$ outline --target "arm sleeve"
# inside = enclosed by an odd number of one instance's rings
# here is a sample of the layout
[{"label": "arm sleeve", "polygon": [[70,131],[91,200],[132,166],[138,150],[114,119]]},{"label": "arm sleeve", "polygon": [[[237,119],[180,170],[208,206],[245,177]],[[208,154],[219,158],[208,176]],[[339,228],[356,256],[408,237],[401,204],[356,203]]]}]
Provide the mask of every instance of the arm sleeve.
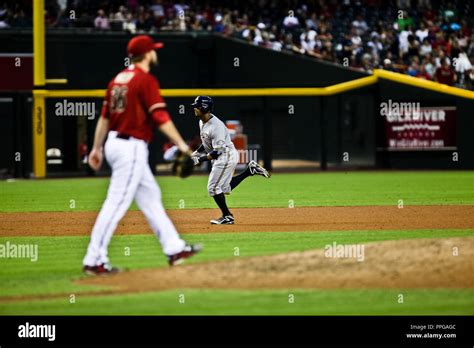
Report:
[{"label": "arm sleeve", "polygon": [[143,91],[143,103],[145,110],[148,114],[152,114],[153,111],[157,109],[163,109],[167,106],[160,94],[159,89],[160,88],[158,82],[154,77],[150,75],[145,81],[143,85],[144,90]]},{"label": "arm sleeve", "polygon": [[169,114],[165,109],[160,109],[158,108],[153,110],[151,115],[153,120],[157,126],[160,126],[165,123],[171,120],[171,118]]},{"label": "arm sleeve", "polygon": [[226,147],[225,139],[226,137],[226,130],[225,126],[222,125],[218,127],[213,129],[211,137],[212,137],[212,148],[215,150],[219,150],[225,147]]},{"label": "arm sleeve", "polygon": [[110,99],[110,83],[107,89],[106,94],[106,95],[103,101],[102,106],[101,113],[101,117],[103,117],[109,119],[110,117],[109,107]]}]

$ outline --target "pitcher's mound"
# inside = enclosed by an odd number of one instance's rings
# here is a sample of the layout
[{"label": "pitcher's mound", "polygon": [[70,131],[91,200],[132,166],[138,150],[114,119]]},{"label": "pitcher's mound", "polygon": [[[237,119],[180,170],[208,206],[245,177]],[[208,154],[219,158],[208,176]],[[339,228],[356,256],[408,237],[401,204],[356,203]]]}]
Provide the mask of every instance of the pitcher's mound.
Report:
[{"label": "pitcher's mound", "polygon": [[230,260],[164,268],[132,271],[110,276],[83,279],[79,283],[114,286],[119,293],[174,289],[193,288],[243,289],[284,288],[474,288],[474,237],[440,239],[419,239],[373,243],[365,244],[363,257],[343,258],[331,257],[322,249],[268,256],[250,257],[236,257]]}]

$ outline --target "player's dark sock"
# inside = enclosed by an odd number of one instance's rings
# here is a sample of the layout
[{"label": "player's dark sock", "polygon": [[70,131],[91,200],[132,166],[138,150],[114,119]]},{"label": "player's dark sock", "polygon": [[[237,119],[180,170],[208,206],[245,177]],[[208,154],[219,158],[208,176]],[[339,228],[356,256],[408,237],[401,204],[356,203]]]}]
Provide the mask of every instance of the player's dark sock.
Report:
[{"label": "player's dark sock", "polygon": [[213,196],[214,199],[217,205],[218,205],[222,212],[223,216],[232,215],[228,208],[226,204],[226,201],[224,193],[220,193],[220,194]]},{"label": "player's dark sock", "polygon": [[230,185],[232,190],[236,187],[245,179],[250,176],[251,176],[251,173],[249,167],[247,167],[245,171],[235,176],[231,179]]}]

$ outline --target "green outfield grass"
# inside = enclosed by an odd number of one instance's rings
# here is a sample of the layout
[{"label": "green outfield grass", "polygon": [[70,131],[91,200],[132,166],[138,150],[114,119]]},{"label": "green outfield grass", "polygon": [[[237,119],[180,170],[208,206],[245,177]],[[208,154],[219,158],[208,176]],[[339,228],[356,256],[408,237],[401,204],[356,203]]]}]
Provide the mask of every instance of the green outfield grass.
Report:
[{"label": "green outfield grass", "polygon": [[[171,315],[440,315],[474,315],[474,290],[468,289],[453,290],[449,289],[421,290],[417,289],[363,290],[303,290],[299,289],[246,291],[224,290],[186,290],[155,292],[115,296],[77,297],[75,303],[71,304],[68,297],[61,299],[4,304],[0,304],[0,314],[9,315]],[[404,295],[404,303],[400,304],[397,300],[400,293]],[[185,303],[179,303],[180,295],[184,295]],[[293,295],[294,303],[289,303],[289,294]]]},{"label": "green outfield grass", "polygon": [[[80,293],[86,291],[98,291],[104,289],[99,287],[73,284],[72,280],[82,278],[80,266],[88,241],[88,237],[0,237],[0,243],[38,244],[39,252],[38,261],[32,262],[28,259],[4,259],[0,261],[0,294],[4,296],[58,294],[74,294],[80,297]],[[234,247],[240,247],[240,257],[272,254],[321,248],[335,241],[342,244],[365,243],[387,240],[474,236],[474,230],[415,230],[411,231],[371,231],[252,233],[200,234],[185,235],[189,242],[204,242],[206,251],[188,262],[197,263],[209,261],[234,258]],[[27,301],[36,305],[29,307],[22,302],[0,303],[0,314],[22,313],[25,309],[30,308],[30,314],[81,314],[90,313],[114,314],[127,313],[127,308],[136,313],[160,314],[165,307],[146,308],[146,299],[155,298],[158,303],[165,302],[176,292],[167,292],[147,295],[143,300],[139,296],[129,295],[131,302],[125,308],[119,304],[128,300],[122,296],[111,296],[117,304],[98,309],[94,299],[86,298],[78,306],[64,306],[66,300],[38,301]],[[113,263],[131,270],[143,268],[167,267],[158,243],[153,235],[115,236],[111,243],[110,256]],[[281,313],[317,314],[321,308],[330,313],[343,310],[342,304],[331,306],[305,308],[300,312],[298,306],[280,308],[266,298],[253,310],[250,305],[230,306],[229,313],[244,314],[244,310],[254,314]],[[472,309],[472,299],[456,295],[463,292],[448,290],[426,297],[418,295],[416,300],[423,302],[423,314],[438,310],[438,298],[449,294],[450,301],[456,303],[455,308],[465,307]],[[229,305],[234,297],[250,298],[252,304],[267,293],[273,298],[279,297],[282,291],[255,291],[216,291],[216,303],[223,303],[226,293],[230,294]],[[328,298],[332,298],[331,291],[306,291],[300,291],[304,298],[311,302],[313,297],[323,303]],[[203,303],[191,304],[185,307],[177,307],[169,314],[189,313],[198,314]],[[364,299],[351,303],[347,313],[356,313],[359,305],[364,314],[372,311]],[[384,290],[377,291],[367,290],[367,296],[383,297]],[[213,301],[213,291],[204,291],[203,301]],[[374,307],[373,311],[381,311],[386,307],[381,303],[381,307]],[[217,307],[209,309],[209,314],[216,314]],[[130,248],[130,256],[125,256],[125,247]],[[344,291],[340,293],[351,298],[350,292]],[[194,289],[191,293],[195,296],[200,292]],[[467,313],[464,309],[457,314]],[[53,307],[44,306],[50,302]],[[113,309],[121,306],[122,310]],[[399,308],[402,312],[407,309]]]},{"label": "green outfield grass", "polygon": [[[296,206],[340,206],[363,205],[396,205],[401,198],[406,205],[474,204],[474,172],[462,171],[441,171],[437,172],[362,172],[302,174],[275,174],[269,181],[261,177],[248,178],[229,198],[229,204],[234,207],[287,207],[289,200],[293,200]],[[24,180],[12,182],[0,181],[0,212],[39,211],[98,211],[106,195],[108,179],[102,178],[82,179]],[[207,176],[194,176],[184,180],[173,177],[159,177],[158,181],[162,189],[164,204],[167,209],[178,209],[180,200],[184,200],[185,208],[214,208],[214,202],[208,197],[206,189]],[[70,200],[74,200],[75,208],[70,208]],[[134,204],[131,209],[137,209]]]},{"label": "green outfield grass", "polygon": [[[0,296],[31,296],[64,294],[64,298],[45,300],[27,300],[11,302],[0,302],[0,315],[83,314],[296,314],[304,315],[315,314],[429,314],[474,314],[474,289],[398,290],[375,289],[367,290],[306,290],[298,289],[257,291],[178,289],[169,291],[107,296],[81,296],[82,292],[98,291],[103,289],[93,286],[77,285],[72,282],[81,277],[81,263],[89,237],[0,237],[0,243],[35,244],[39,245],[39,258],[37,262],[24,259],[0,259]],[[296,207],[309,206],[396,205],[401,198],[405,205],[474,204],[474,172],[362,172],[302,174],[275,174],[270,181],[260,177],[248,178],[228,200],[233,207],[288,207],[288,200],[293,200]],[[205,243],[205,252],[189,261],[195,263],[233,258],[234,248],[239,246],[241,257],[265,255],[320,248],[333,242],[346,244],[417,238],[438,238],[474,236],[474,230],[447,230],[296,232],[186,234],[185,238],[191,242],[199,241]],[[0,181],[0,212],[57,211],[98,211],[105,197],[108,179],[91,178],[86,179],[22,180],[11,182]],[[113,264],[131,269],[166,267],[166,261],[154,235],[118,235],[112,239],[110,254]],[[186,208],[214,208],[214,203],[206,194],[206,176],[196,176],[185,180],[169,177],[159,177],[158,181],[162,187],[165,206],[169,209],[178,208],[179,201],[183,198]],[[405,303],[400,305],[396,300],[399,293],[404,293]],[[186,294],[186,304],[178,303],[178,294]],[[295,294],[295,304],[288,303],[288,293]],[[69,304],[69,294],[76,294],[76,304]],[[125,255],[125,247],[130,248],[130,256]],[[70,208],[71,199],[75,204],[75,209]]]}]

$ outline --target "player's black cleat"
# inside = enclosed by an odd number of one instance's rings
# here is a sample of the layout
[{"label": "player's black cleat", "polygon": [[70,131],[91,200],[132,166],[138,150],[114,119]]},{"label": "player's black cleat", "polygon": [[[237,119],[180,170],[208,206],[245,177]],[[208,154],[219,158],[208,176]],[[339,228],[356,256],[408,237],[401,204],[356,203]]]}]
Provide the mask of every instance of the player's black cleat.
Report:
[{"label": "player's black cleat", "polygon": [[257,162],[253,161],[251,161],[248,163],[248,167],[252,176],[255,175],[260,175],[265,177],[266,178],[270,178],[271,176],[271,175],[264,167],[260,166]]},{"label": "player's black cleat", "polygon": [[212,224],[234,224],[234,217],[231,215],[227,215],[219,218],[220,219],[210,220],[211,225]]},{"label": "player's black cleat", "polygon": [[85,265],[83,268],[84,273],[88,275],[102,275],[118,273],[121,272],[119,268],[114,267],[107,263],[102,263],[104,264],[93,266],[89,266]]},{"label": "player's black cleat", "polygon": [[196,244],[194,245],[186,245],[182,251],[176,254],[172,255],[167,255],[168,259],[168,262],[170,266],[178,265],[184,262],[184,260],[191,257],[201,251],[202,251],[203,247],[202,244]]}]

